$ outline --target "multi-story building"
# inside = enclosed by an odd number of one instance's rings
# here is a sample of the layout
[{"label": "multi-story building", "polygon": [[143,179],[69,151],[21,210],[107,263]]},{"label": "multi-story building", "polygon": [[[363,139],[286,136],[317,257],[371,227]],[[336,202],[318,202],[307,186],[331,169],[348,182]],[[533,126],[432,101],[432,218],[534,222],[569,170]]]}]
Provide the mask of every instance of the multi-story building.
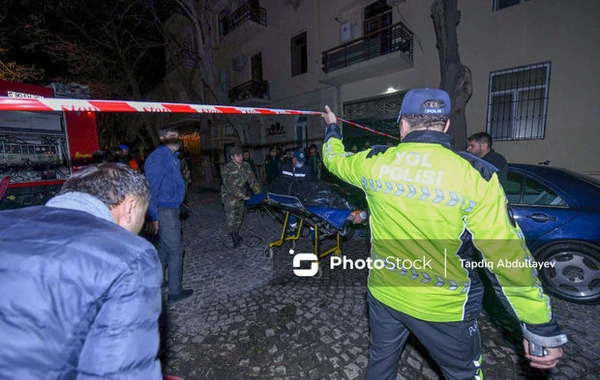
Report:
[{"label": "multi-story building", "polygon": [[[396,120],[403,94],[412,87],[439,87],[440,69],[435,31],[431,15],[432,0],[256,0],[245,1],[222,0],[214,3],[213,49],[219,88],[227,93],[228,104],[319,111],[327,104],[341,117],[398,136]],[[509,162],[535,163],[550,160],[551,164],[593,174],[600,174],[597,146],[600,142],[600,130],[596,125],[600,116],[600,108],[593,105],[600,82],[597,72],[600,52],[597,48],[600,32],[596,16],[600,11],[600,2],[593,0],[465,0],[457,2],[462,16],[457,29],[461,60],[472,72],[473,94],[466,107],[467,134],[486,130],[495,138],[494,148],[506,156]],[[323,121],[317,116],[293,116],[247,115],[236,119],[234,128],[222,117],[205,123],[201,135],[204,147],[217,149],[221,163],[226,159],[226,148],[238,140],[251,148],[256,161],[260,162],[270,146],[303,147],[311,143],[320,145],[324,129]],[[350,126],[344,126],[345,143],[361,146],[366,143],[386,143],[385,139]],[[173,92],[174,101],[190,101],[182,90]],[[165,79],[170,88],[184,88],[181,84],[169,83],[169,73]],[[178,26],[182,40],[189,29]],[[179,59],[187,54],[178,49]]]}]

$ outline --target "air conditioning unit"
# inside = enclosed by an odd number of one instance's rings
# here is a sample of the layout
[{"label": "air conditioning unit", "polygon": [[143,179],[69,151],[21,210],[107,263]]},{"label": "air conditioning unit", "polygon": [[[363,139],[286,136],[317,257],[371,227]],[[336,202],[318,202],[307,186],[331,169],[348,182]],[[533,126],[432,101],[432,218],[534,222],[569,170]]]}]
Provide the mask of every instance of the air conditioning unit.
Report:
[{"label": "air conditioning unit", "polygon": [[341,42],[345,42],[349,41],[353,39],[353,30],[350,22],[344,22],[341,26]]},{"label": "air conditioning unit", "polygon": [[243,55],[237,55],[239,56],[235,56],[232,60],[232,70],[240,72],[241,71],[246,67],[247,59],[247,57]]}]

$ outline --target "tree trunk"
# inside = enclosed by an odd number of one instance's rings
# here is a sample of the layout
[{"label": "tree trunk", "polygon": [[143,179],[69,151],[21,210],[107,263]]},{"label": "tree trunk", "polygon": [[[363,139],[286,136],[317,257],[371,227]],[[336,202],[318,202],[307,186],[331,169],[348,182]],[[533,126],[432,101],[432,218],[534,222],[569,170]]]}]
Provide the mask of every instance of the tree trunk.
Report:
[{"label": "tree trunk", "polygon": [[452,110],[450,130],[454,149],[465,150],[467,142],[467,130],[465,110],[466,105],[472,94],[472,78],[470,69],[462,64],[460,59],[457,36],[457,26],[460,21],[460,12],[457,8],[457,0],[435,0],[432,5],[431,12],[437,39],[437,46],[439,54],[441,74],[440,88],[448,92],[452,103]]},{"label": "tree trunk", "polygon": [[[191,79],[197,75],[199,75],[203,84],[214,97],[218,104],[224,105],[229,104],[228,93],[219,86],[217,69],[214,60],[211,36],[211,26],[215,16],[212,7],[211,2],[206,0],[198,3],[192,0],[178,0],[177,3],[184,12],[184,15],[189,19],[194,31],[194,43],[200,66],[187,75],[185,75],[183,70],[178,70],[184,84],[184,88],[188,97],[192,102],[199,103],[207,102],[194,88],[190,83],[194,83]],[[242,118],[231,115],[225,115],[225,119],[234,129],[242,146],[246,142],[244,137],[242,126],[243,122]]]}]

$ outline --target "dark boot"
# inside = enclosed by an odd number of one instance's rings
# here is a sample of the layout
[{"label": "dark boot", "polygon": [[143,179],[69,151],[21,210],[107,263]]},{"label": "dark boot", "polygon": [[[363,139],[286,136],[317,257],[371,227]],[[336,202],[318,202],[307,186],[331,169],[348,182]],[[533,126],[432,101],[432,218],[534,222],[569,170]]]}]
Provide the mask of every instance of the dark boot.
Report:
[{"label": "dark boot", "polygon": [[237,248],[239,247],[241,242],[240,239],[239,235],[237,232],[233,232],[229,235],[231,235],[233,244],[233,248]]}]

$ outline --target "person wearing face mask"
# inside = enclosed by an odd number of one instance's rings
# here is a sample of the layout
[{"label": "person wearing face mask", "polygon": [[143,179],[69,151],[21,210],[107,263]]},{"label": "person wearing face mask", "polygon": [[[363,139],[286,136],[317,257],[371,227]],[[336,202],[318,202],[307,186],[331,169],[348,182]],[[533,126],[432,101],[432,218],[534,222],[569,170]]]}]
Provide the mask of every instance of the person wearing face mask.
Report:
[{"label": "person wearing face mask", "polygon": [[182,285],[183,257],[184,252],[180,214],[180,208],[184,200],[186,191],[186,185],[182,175],[178,151],[181,146],[178,130],[171,128],[165,128],[158,131],[161,145],[149,155],[144,165],[147,180],[150,186],[150,199],[148,209],[148,217],[150,221],[147,226],[147,232],[154,235],[158,234],[159,240],[157,248],[164,275],[168,270],[168,301],[175,302],[187,298],[193,294],[193,289],[184,289]]},{"label": "person wearing face mask", "polygon": [[280,174],[284,179],[289,180],[312,180],[313,178],[310,168],[306,164],[307,158],[305,153],[301,150],[297,150],[293,152],[292,157],[290,162],[286,162],[282,165]]},{"label": "person wearing face mask", "polygon": [[[295,194],[298,189],[298,183],[301,181],[309,181],[313,179],[310,168],[306,164],[307,158],[305,153],[300,149],[292,152],[290,161],[285,161],[282,165],[280,174],[276,181],[270,185],[270,190],[273,191],[290,195]],[[297,228],[297,222],[295,217],[291,215],[289,223],[292,229]],[[300,186],[301,190],[305,186]]]}]

